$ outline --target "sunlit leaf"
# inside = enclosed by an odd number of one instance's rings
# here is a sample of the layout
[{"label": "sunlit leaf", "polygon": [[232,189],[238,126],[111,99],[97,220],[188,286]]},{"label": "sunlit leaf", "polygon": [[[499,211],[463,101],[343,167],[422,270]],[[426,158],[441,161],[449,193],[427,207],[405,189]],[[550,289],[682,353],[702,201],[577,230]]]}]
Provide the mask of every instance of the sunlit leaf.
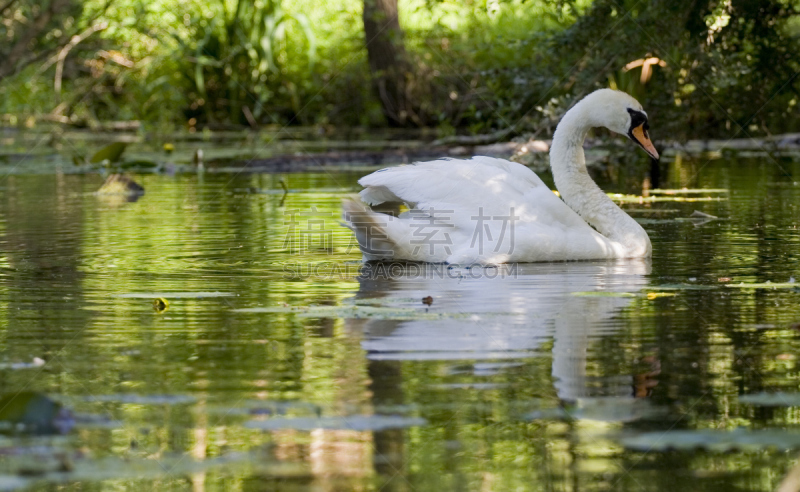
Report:
[{"label": "sunlit leaf", "polygon": [[101,149],[90,158],[90,163],[99,163],[107,160],[112,163],[115,163],[119,161],[128,144],[124,142],[114,142]]},{"label": "sunlit leaf", "polygon": [[647,292],[646,296],[648,300],[653,300],[658,298],[669,297],[673,297],[677,295],[676,293],[672,292]]}]

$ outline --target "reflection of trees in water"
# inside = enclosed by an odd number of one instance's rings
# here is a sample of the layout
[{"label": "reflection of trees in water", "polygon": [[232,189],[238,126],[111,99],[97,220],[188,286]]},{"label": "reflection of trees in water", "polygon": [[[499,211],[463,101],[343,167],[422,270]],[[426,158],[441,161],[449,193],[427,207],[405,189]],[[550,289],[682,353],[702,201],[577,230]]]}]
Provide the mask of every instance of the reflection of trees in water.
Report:
[{"label": "reflection of trees in water", "polygon": [[[423,428],[411,447],[406,444],[410,430],[400,430],[374,433],[375,471],[386,478],[408,473],[408,464],[431,458],[441,462],[449,478],[438,477],[438,486],[446,479],[463,486],[477,479],[490,487],[498,478],[488,471],[477,477],[472,475],[473,460],[513,460],[518,457],[501,455],[479,458],[490,448],[512,438],[517,443],[554,441],[526,428],[540,426],[543,433],[554,423],[524,424],[513,404],[535,397],[548,399],[554,396],[565,402],[600,396],[632,397],[634,381],[623,368],[610,364],[616,378],[608,378],[607,358],[593,350],[607,335],[619,336],[620,325],[612,320],[633,300],[622,297],[580,297],[570,293],[588,291],[637,291],[647,285],[648,262],[619,262],[518,265],[515,276],[484,278],[419,275],[419,264],[406,276],[362,275],[356,302],[375,301],[386,307],[423,307],[422,298],[434,297],[428,313],[474,313],[480,319],[454,318],[410,320],[346,320],[350,333],[363,332],[362,347],[366,350],[372,400],[376,408],[414,403],[432,420],[430,428]],[[481,393],[475,401],[471,391],[439,388],[435,384],[455,366],[469,368],[482,361],[501,361],[491,380],[501,383],[495,390]],[[531,460],[540,460],[555,468],[533,480],[563,481],[565,472],[577,486],[578,469],[567,471],[556,464],[565,458],[561,452],[538,446],[525,451]],[[566,450],[574,467],[580,461],[581,433],[575,430]],[[424,487],[433,476],[412,478],[413,487]],[[617,361],[625,357],[618,346],[608,358]],[[467,373],[467,382],[482,382],[481,378]],[[399,487],[406,482],[395,478],[389,483]],[[426,405],[433,405],[436,411],[426,411]]]}]

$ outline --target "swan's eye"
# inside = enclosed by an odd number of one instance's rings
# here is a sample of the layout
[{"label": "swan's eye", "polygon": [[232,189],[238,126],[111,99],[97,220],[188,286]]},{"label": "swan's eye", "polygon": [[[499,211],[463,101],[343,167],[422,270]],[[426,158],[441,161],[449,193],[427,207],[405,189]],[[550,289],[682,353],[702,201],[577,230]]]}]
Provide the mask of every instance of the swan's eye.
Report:
[{"label": "swan's eye", "polygon": [[646,115],[643,112],[629,108],[627,110],[630,115],[630,126],[629,131],[631,131],[635,128],[641,126],[646,130],[649,128]]}]

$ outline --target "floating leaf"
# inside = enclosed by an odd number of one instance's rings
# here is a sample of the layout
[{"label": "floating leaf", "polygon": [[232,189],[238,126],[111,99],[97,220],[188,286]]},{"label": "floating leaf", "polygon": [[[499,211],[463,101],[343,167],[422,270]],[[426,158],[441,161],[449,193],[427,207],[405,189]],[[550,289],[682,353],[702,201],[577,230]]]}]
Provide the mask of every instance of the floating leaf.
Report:
[{"label": "floating leaf", "polygon": [[730,191],[727,189],[690,189],[685,188],[681,189],[653,189],[648,192],[652,194],[674,195],[697,194],[712,194],[727,193]]},{"label": "floating leaf", "polygon": [[672,297],[677,296],[677,294],[673,292],[647,292],[646,296],[648,300],[653,300],[658,298],[667,297]]},{"label": "floating leaf", "polygon": [[420,300],[417,298],[391,297],[389,298],[381,297],[379,298],[368,298],[351,300],[353,304],[363,306],[370,306],[387,307],[384,305],[391,304],[389,305],[406,304],[411,305],[415,304]]},{"label": "floating leaf", "polygon": [[246,313],[285,313],[292,314],[302,317],[367,318],[374,319],[409,320],[428,319],[432,320],[439,319],[480,319],[480,317],[496,317],[504,314],[498,313],[483,313],[479,314],[469,313],[453,313],[427,312],[422,308],[379,307],[356,305],[348,305],[346,306],[278,306],[234,309],[233,312]]},{"label": "floating leaf", "polygon": [[742,403],[760,406],[783,406],[787,407],[794,406],[800,406],[800,393],[785,393],[781,392],[773,393],[762,392],[753,394],[739,396],[739,402]]},{"label": "floating leaf", "polygon": [[507,388],[511,386],[510,384],[506,383],[452,383],[448,384],[437,384],[429,385],[429,388],[441,390],[459,389],[478,390],[489,390]]},{"label": "floating leaf", "polygon": [[151,169],[157,167],[158,163],[149,160],[139,159],[140,160],[125,161],[119,164],[119,169]]},{"label": "floating leaf", "polygon": [[621,203],[642,203],[665,202],[703,202],[726,201],[728,197],[693,197],[666,195],[650,196],[645,197],[637,195],[631,195],[615,193],[609,193],[608,195],[613,201]]},{"label": "floating leaf", "polygon": [[626,298],[637,297],[637,294],[628,292],[622,292],[600,291],[582,291],[580,292],[572,292],[571,295],[578,297],[609,297]]},{"label": "floating leaf", "polygon": [[253,420],[245,423],[245,427],[264,430],[271,430],[290,429],[308,431],[317,429],[340,430],[369,431],[378,431],[426,425],[427,421],[421,418],[390,415],[352,415],[343,417],[299,418],[273,418],[265,420]]},{"label": "floating leaf", "polygon": [[90,163],[100,163],[106,160],[112,163],[118,162],[127,147],[127,143],[121,142],[114,142],[101,149],[90,158]]},{"label": "floating leaf", "polygon": [[[28,447],[14,447],[12,451],[3,453],[4,460],[0,464],[0,490],[17,490],[10,485],[22,485],[29,486],[42,483],[64,483],[97,482],[109,480],[150,480],[167,476],[181,477],[211,470],[218,470],[222,473],[230,473],[239,466],[246,466],[251,473],[256,472],[260,476],[287,477],[309,476],[307,467],[301,464],[289,463],[279,463],[261,451],[243,452],[231,452],[215,457],[202,460],[194,460],[181,453],[169,453],[159,454],[157,459],[143,459],[129,456],[124,458],[110,456],[98,459],[87,458],[85,454],[73,452],[52,446],[32,446]],[[7,477],[19,477],[19,480],[11,480]]]},{"label": "floating leaf", "polygon": [[65,434],[74,426],[75,422],[71,412],[56,401],[40,393],[28,391],[9,393],[0,398],[0,432],[9,433],[42,434]]},{"label": "floating leaf", "polygon": [[149,293],[133,293],[119,294],[114,297],[121,298],[143,299],[166,298],[164,299],[171,298],[175,299],[180,298],[204,298],[227,297],[231,297],[236,296],[236,294],[225,292],[153,292]]},{"label": "floating leaf", "polygon": [[522,417],[527,420],[589,420],[607,422],[626,422],[664,415],[667,409],[653,406],[648,400],[629,397],[596,397],[577,399],[573,405],[565,407],[547,408],[534,411]]},{"label": "floating leaf", "polygon": [[712,430],[693,430],[650,432],[621,438],[622,445],[628,448],[645,452],[675,450],[691,450],[699,448],[715,451],[724,452],[736,450],[749,451],[772,449],[783,451],[800,448],[800,433],[779,429],[753,431],[738,429],[734,431]]},{"label": "floating leaf", "polygon": [[43,367],[46,363],[46,361],[38,357],[34,357],[31,362],[22,362],[4,363],[0,363],[0,370],[7,369],[16,370],[23,369],[38,368]]},{"label": "floating leaf", "polygon": [[131,394],[120,394],[94,395],[86,398],[87,401],[114,402],[129,404],[154,405],[168,405],[191,404],[197,402],[194,397],[187,395],[174,395],[162,394],[142,395],[130,393]]},{"label": "floating leaf", "polygon": [[235,407],[225,406],[210,406],[205,408],[206,412],[226,415],[279,415],[304,413],[313,415],[319,417],[322,412],[322,408],[314,403],[299,401],[280,401],[251,400],[238,402]]},{"label": "floating leaf", "polygon": [[752,289],[800,289],[800,284],[796,283],[797,282],[772,283],[768,281],[764,283],[752,283],[744,284],[746,283],[732,284],[724,284],[724,286],[729,288]]},{"label": "floating leaf", "polygon": [[671,291],[694,290],[712,290],[717,288],[717,286],[706,285],[698,284],[664,284],[653,287],[661,291]]}]

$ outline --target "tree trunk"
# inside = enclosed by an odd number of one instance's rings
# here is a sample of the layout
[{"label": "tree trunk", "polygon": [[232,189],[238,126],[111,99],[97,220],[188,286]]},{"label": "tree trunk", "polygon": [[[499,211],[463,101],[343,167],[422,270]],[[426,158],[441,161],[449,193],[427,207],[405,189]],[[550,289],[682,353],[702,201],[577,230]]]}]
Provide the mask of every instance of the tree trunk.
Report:
[{"label": "tree trunk", "polygon": [[397,0],[364,0],[363,18],[368,59],[373,81],[373,89],[381,102],[384,114],[392,126],[408,126],[421,124],[409,91],[410,87],[411,67],[403,43],[403,32],[399,24],[397,4]]}]

